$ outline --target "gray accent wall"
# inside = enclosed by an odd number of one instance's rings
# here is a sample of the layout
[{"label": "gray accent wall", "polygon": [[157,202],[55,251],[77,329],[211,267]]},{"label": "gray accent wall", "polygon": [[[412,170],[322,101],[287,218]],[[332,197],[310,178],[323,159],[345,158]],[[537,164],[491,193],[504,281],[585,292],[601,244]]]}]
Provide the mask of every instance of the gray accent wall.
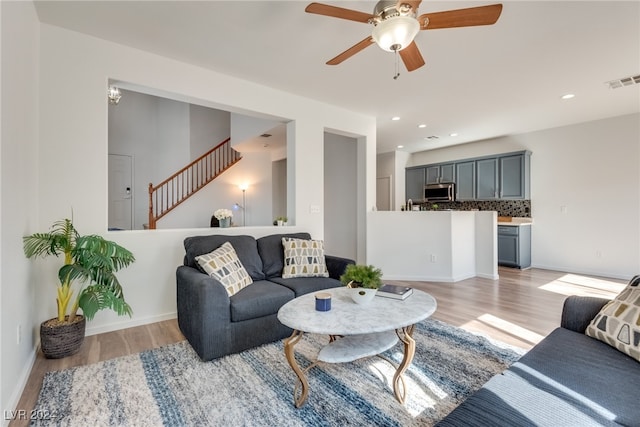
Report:
[{"label": "gray accent wall", "polygon": [[324,232],[325,250],[327,254],[345,257],[352,259],[357,259],[358,246],[357,237],[357,174],[358,170],[357,143],[356,139],[329,133],[325,133],[324,150]]}]

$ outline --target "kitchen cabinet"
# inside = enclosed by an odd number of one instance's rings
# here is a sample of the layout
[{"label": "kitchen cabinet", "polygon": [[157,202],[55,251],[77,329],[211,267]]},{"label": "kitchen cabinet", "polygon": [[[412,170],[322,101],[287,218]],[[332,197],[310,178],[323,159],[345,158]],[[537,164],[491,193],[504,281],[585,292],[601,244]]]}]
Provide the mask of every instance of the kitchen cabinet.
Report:
[{"label": "kitchen cabinet", "polygon": [[438,164],[426,166],[426,170],[425,181],[426,184],[435,184],[449,182],[454,182],[454,163],[449,163],[445,164]]},{"label": "kitchen cabinet", "polygon": [[455,178],[456,188],[456,200],[464,201],[467,200],[475,200],[476,196],[476,185],[475,164],[474,160],[465,162],[456,163],[456,174]]},{"label": "kitchen cabinet", "polygon": [[411,167],[406,169],[406,196],[414,201],[423,201],[422,186],[447,182],[456,182],[456,199],[461,201],[480,200],[523,200],[530,199],[530,161],[531,151],[521,151],[467,159],[451,162]]},{"label": "kitchen cabinet", "polygon": [[502,199],[528,199],[530,196],[529,184],[530,166],[530,156],[524,153],[510,156],[503,156],[498,158],[500,175],[499,182],[499,186],[500,192],[499,197]]},{"label": "kitchen cabinet", "polygon": [[513,267],[522,269],[531,267],[531,225],[512,225],[506,226],[502,225],[498,225],[498,265]]},{"label": "kitchen cabinet", "polygon": [[426,167],[416,167],[412,168],[407,168],[405,174],[405,190],[406,195],[405,200],[411,199],[414,203],[423,201],[424,196],[425,174]]},{"label": "kitchen cabinet", "polygon": [[484,159],[476,160],[476,200],[494,200],[498,198],[497,184],[498,182],[498,165],[497,158],[488,158]]}]

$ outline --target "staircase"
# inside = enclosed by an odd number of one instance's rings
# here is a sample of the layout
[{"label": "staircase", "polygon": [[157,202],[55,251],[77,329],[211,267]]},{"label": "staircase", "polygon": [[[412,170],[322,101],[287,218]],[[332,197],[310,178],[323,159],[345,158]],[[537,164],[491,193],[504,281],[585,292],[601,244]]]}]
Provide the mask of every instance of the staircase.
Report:
[{"label": "staircase", "polygon": [[149,184],[149,210],[148,229],[156,229],[156,222],[167,214],[236,163],[242,158],[239,152],[233,149],[228,138],[156,186]]}]

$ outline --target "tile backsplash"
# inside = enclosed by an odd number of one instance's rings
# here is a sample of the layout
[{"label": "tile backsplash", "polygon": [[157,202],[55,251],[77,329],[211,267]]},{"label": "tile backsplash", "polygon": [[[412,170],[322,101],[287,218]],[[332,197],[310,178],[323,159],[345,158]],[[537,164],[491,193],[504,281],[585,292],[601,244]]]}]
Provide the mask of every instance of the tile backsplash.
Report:
[{"label": "tile backsplash", "polygon": [[[441,202],[437,203],[437,210],[470,210],[493,211],[498,211],[498,216],[521,217],[532,217],[531,210],[531,200],[497,200],[495,201],[467,201]],[[435,210],[432,203],[422,204],[422,209],[429,210]]]}]

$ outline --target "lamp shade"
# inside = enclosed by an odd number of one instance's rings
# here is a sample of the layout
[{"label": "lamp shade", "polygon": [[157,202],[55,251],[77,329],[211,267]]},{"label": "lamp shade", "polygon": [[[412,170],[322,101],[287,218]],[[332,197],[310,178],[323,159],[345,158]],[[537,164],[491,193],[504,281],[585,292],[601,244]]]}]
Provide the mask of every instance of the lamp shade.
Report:
[{"label": "lamp shade", "polygon": [[392,52],[397,50],[401,50],[407,47],[413,40],[419,31],[420,27],[418,21],[414,18],[406,16],[395,16],[382,21],[375,26],[372,33],[372,37],[379,47],[386,51]]}]

